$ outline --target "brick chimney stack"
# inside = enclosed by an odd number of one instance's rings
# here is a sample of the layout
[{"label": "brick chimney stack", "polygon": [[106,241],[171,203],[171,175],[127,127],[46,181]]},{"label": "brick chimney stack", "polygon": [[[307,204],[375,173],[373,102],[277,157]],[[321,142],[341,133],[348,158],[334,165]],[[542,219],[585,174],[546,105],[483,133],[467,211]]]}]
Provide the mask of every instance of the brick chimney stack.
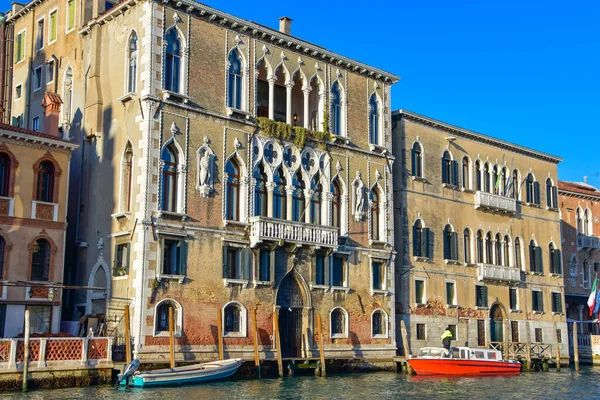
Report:
[{"label": "brick chimney stack", "polygon": [[53,136],[60,137],[58,130],[60,113],[63,102],[60,96],[54,93],[46,92],[41,105],[44,107],[44,133],[48,134]]},{"label": "brick chimney stack", "polygon": [[291,27],[292,19],[286,16],[282,16],[284,17],[279,18],[279,31],[282,33],[289,35],[291,34]]}]

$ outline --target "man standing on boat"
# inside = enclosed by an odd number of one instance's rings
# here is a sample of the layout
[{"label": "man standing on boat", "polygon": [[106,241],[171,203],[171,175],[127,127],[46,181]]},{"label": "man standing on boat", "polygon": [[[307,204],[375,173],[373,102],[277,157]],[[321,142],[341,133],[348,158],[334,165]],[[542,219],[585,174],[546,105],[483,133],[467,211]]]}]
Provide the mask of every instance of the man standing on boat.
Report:
[{"label": "man standing on boat", "polygon": [[441,337],[444,349],[448,350],[450,349],[451,341],[453,337],[452,333],[449,326],[448,325],[446,329],[443,333]]}]

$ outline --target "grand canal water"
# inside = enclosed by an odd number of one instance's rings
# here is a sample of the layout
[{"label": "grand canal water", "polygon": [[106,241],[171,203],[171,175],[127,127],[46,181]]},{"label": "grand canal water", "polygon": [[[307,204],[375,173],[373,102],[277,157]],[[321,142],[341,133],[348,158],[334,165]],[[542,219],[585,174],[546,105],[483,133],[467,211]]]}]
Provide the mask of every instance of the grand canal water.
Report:
[{"label": "grand canal water", "polygon": [[565,369],[559,373],[554,372],[540,373],[525,373],[515,377],[449,378],[421,378],[385,372],[330,376],[326,378],[310,377],[290,377],[281,379],[243,380],[232,380],[216,383],[192,386],[155,389],[134,389],[118,390],[107,386],[70,389],[36,391],[25,394],[20,393],[2,394],[1,398],[22,399],[95,399],[145,400],[246,399],[380,399],[407,398],[430,399],[561,399],[600,399],[600,369],[583,368],[579,373]]}]

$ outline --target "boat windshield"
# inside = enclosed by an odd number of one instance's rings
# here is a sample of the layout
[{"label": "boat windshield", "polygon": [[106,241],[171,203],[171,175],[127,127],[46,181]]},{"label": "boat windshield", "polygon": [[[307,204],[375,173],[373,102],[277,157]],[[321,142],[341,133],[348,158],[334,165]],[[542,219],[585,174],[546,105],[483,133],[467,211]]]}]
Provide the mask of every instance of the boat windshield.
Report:
[{"label": "boat windshield", "polygon": [[419,353],[418,357],[440,358],[446,358],[450,357],[450,353],[446,350],[442,348],[422,348]]}]

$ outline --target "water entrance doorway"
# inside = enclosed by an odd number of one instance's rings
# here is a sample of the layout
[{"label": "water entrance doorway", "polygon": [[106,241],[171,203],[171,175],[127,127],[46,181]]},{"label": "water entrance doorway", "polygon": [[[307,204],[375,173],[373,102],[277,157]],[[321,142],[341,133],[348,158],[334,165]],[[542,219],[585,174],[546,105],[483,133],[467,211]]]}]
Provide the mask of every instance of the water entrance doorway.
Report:
[{"label": "water entrance doorway", "polygon": [[281,283],[277,296],[277,306],[279,306],[279,322],[282,357],[292,358],[301,357],[302,345],[303,319],[303,293],[297,280],[293,274],[288,274]]},{"label": "water entrance doorway", "polygon": [[490,311],[490,336],[491,342],[503,342],[504,338],[503,313],[499,304],[495,304]]}]

